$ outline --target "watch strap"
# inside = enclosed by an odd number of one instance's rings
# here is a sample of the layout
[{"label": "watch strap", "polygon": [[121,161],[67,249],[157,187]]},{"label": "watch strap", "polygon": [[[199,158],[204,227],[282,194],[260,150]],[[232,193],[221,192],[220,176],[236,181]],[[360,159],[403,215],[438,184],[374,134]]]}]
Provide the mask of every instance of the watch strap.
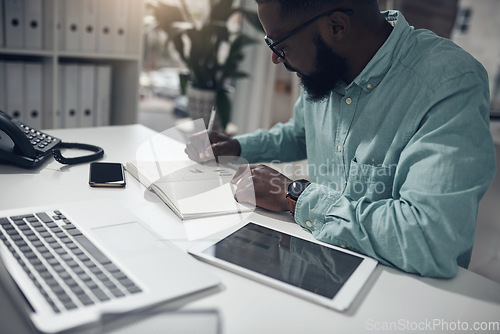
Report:
[{"label": "watch strap", "polygon": [[295,208],[296,208],[297,201],[289,197],[287,197],[287,201],[289,212],[290,210],[290,215],[294,216],[295,212]]},{"label": "watch strap", "polygon": [[300,182],[308,184],[302,188],[299,194],[294,194],[293,198],[290,193],[290,187],[286,196],[288,208],[290,212],[290,213],[293,217],[295,215],[295,211],[298,198],[302,193],[311,183],[310,181],[305,179],[300,179],[302,180],[293,181],[289,186],[289,187],[295,182]]}]

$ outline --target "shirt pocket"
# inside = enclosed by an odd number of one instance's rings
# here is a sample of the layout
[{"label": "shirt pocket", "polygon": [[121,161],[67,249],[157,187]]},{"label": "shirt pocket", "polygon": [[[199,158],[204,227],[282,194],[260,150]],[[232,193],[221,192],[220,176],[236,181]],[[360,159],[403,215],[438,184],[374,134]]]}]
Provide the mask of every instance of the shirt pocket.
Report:
[{"label": "shirt pocket", "polygon": [[351,162],[346,188],[344,194],[356,201],[363,197],[367,197],[373,201],[392,198],[392,194],[394,177],[397,165],[383,166],[378,166],[360,163],[354,158]]}]

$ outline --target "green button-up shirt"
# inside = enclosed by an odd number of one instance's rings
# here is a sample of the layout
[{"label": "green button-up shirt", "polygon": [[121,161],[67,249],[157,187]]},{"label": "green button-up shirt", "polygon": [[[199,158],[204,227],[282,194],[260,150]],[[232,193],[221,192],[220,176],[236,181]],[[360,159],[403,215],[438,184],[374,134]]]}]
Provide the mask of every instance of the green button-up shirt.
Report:
[{"label": "green button-up shirt", "polygon": [[313,182],[298,198],[295,215],[296,222],[313,233],[318,240],[354,250],[406,271],[428,276],[451,277],[456,274],[458,265],[466,268],[470,262],[479,202],[493,180],[495,169],[495,151],[489,128],[489,94],[487,74],[479,62],[453,43],[426,30],[414,30],[397,10],[383,13],[395,26],[386,42],[351,84],[339,83],[326,101],[319,103],[308,102],[303,92],[295,105],[294,117],[284,124],[278,124],[268,131],[263,130],[237,137],[242,147],[241,156],[252,162],[275,161],[285,162],[308,159],[309,179]]}]

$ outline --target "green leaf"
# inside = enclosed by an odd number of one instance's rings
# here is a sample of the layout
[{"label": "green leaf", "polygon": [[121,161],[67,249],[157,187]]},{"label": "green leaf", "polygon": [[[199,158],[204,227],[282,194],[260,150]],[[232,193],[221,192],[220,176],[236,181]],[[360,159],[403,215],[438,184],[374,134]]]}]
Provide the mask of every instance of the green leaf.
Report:
[{"label": "green leaf", "polygon": [[216,98],[217,114],[218,114],[221,121],[222,127],[224,129],[225,129],[230,120],[231,102],[226,91],[222,89],[221,89],[217,91]]},{"label": "green leaf", "polygon": [[226,22],[231,15],[233,11],[232,8],[233,4],[233,0],[220,0],[219,2],[214,4],[212,7],[210,14],[210,20],[213,21],[221,21]]},{"label": "green leaf", "polygon": [[184,52],[184,42],[181,34],[177,34],[179,35],[176,35],[171,38],[172,42],[174,45],[177,52],[183,61],[185,62],[187,61],[186,56]]},{"label": "green leaf", "polygon": [[238,79],[247,78],[249,77],[248,73],[243,72],[239,71],[240,72],[236,72],[229,77],[233,79]]}]

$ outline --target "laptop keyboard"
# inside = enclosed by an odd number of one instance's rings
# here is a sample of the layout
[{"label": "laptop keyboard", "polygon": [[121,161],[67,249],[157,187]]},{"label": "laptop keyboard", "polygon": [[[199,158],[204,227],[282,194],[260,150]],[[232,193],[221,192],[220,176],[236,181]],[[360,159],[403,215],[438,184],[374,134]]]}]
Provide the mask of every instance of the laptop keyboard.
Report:
[{"label": "laptop keyboard", "polygon": [[78,229],[73,223],[58,210],[46,212],[8,217],[0,217],[0,238],[56,313],[66,310],[72,310],[142,292],[140,288],[83,234]]}]

